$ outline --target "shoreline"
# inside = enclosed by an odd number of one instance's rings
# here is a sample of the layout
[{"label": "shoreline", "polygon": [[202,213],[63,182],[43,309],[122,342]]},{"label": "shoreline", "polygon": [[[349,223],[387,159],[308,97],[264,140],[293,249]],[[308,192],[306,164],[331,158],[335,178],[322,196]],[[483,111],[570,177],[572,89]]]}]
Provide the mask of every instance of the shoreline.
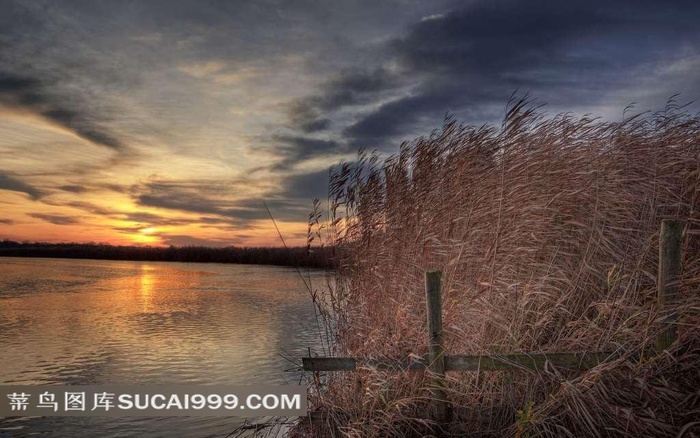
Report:
[{"label": "shoreline", "polygon": [[280,248],[254,247],[248,248],[227,247],[223,248],[193,247],[142,247],[89,244],[69,244],[19,243],[6,241],[0,243],[0,257],[46,258],[88,260],[138,261],[151,262],[214,263],[314,268],[323,269],[333,269],[332,248],[316,248],[309,252],[304,247]]}]

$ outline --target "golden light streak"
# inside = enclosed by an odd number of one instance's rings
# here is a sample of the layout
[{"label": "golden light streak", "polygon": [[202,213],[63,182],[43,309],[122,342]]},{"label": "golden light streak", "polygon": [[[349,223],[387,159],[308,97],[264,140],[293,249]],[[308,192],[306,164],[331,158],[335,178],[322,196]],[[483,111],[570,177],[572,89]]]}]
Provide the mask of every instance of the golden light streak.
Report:
[{"label": "golden light streak", "polygon": [[149,312],[153,311],[152,296],[154,289],[155,278],[153,274],[154,267],[147,265],[142,265],[140,271],[140,297],[143,312]]}]

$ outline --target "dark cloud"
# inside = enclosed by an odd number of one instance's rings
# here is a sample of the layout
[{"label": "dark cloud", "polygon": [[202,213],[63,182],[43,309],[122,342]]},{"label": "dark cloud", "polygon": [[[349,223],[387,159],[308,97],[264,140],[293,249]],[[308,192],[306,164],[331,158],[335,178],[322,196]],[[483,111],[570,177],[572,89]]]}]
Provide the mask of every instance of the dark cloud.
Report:
[{"label": "dark cloud", "polygon": [[196,213],[210,216],[218,216],[243,221],[259,218],[250,215],[247,209],[236,207],[237,203],[232,202],[229,198],[230,194],[226,187],[209,181],[153,181],[132,188],[132,196],[138,205],[184,212]]},{"label": "dark cloud", "polygon": [[4,172],[0,172],[0,190],[5,190],[19,192],[27,194],[31,199],[35,200],[39,199],[46,194],[37,188],[18,179]]},{"label": "dark cloud", "polygon": [[[283,182],[286,196],[308,200],[316,198],[321,199],[327,199],[329,190],[329,170],[325,169],[320,171],[297,175],[287,177]],[[311,209],[311,204],[305,205],[308,213]]]},{"label": "dark cloud", "polygon": [[411,27],[407,35],[392,42],[400,62],[412,71],[424,71],[432,73],[500,73],[514,66],[519,70],[548,61],[557,61],[548,57],[557,54],[557,48],[574,36],[582,36],[590,32],[600,31],[621,24],[617,18],[600,13],[594,2],[540,2],[536,5],[525,2],[503,1],[477,2],[434,19],[420,22]]},{"label": "dark cloud", "polygon": [[62,215],[52,214],[32,213],[28,215],[30,216],[56,225],[72,225],[80,223],[80,217]]},{"label": "dark cloud", "polygon": [[15,224],[15,221],[8,219],[0,218],[0,223],[7,225],[11,225]]},{"label": "dark cloud", "polygon": [[307,200],[282,197],[286,194],[282,194],[278,197],[254,198],[241,200],[236,202],[236,213],[237,217],[243,217],[252,220],[265,220],[270,219],[270,213],[275,220],[292,222],[306,220],[311,209],[311,203]]},{"label": "dark cloud", "polygon": [[[194,221],[211,225],[217,228],[223,228],[234,225],[239,227],[248,226],[254,221],[271,219],[265,205],[277,221],[305,221],[311,209],[311,195],[316,193],[318,185],[323,185],[322,190],[327,192],[327,182],[321,182],[322,178],[314,174],[308,177],[290,177],[283,181],[282,191],[274,196],[255,198],[232,199],[205,182],[189,181],[154,181],[132,188],[132,196],[138,205],[203,215],[200,220]],[[149,219],[150,215],[137,213],[130,218],[135,219]],[[146,220],[150,224],[157,225],[157,223]],[[307,183],[316,185],[305,187]],[[156,222],[159,218],[153,218]]]},{"label": "dark cloud", "polygon": [[176,226],[185,225],[197,222],[196,221],[176,218],[169,218],[154,214],[142,212],[133,212],[131,213],[125,213],[122,215],[124,219],[135,222],[145,223],[151,226]]},{"label": "dark cloud", "polygon": [[128,187],[123,186],[116,184],[104,184],[96,186],[97,188],[102,189],[108,190],[119,193],[127,193],[128,191]]},{"label": "dark cloud", "polygon": [[320,139],[304,136],[278,135],[273,138],[275,152],[281,156],[282,160],[273,166],[273,170],[278,170],[287,171],[295,165],[311,158],[330,156],[341,153],[346,153],[351,149],[345,144],[334,140]]},{"label": "dark cloud", "polygon": [[553,71],[586,68],[594,70],[628,67],[637,62],[658,58],[658,48],[671,48],[668,44],[697,41],[698,35],[696,28],[689,16],[697,16],[700,6],[695,2],[605,1],[574,2],[544,1],[536,3],[497,0],[489,2],[475,2],[451,12],[437,19],[419,22],[412,26],[407,34],[391,43],[401,64],[412,71],[423,71],[435,74],[482,76],[495,75],[500,80],[509,80],[508,74],[525,74],[535,67],[542,74],[541,78],[551,80]]},{"label": "dark cloud", "polygon": [[59,188],[59,189],[67,192],[78,193],[83,193],[89,191],[86,187],[78,185],[65,185],[57,187]]},{"label": "dark cloud", "polygon": [[296,116],[297,118],[293,121],[303,133],[312,133],[325,130],[329,128],[331,124],[331,120],[328,118],[322,118],[316,113],[306,112],[302,109]]},{"label": "dark cloud", "polygon": [[331,120],[323,115],[325,114],[317,107],[313,98],[308,99],[298,100],[291,103],[288,112],[288,117],[291,124],[292,128],[297,129],[305,134],[326,130],[331,124]]},{"label": "dark cloud", "polygon": [[[299,121],[310,123],[319,113],[333,120],[332,111],[345,105],[374,102],[374,108],[368,112],[358,107],[355,119],[340,129],[338,141],[352,146],[395,150],[399,142],[428,132],[439,125],[447,111],[471,123],[495,122],[504,115],[503,108],[510,95],[516,90],[533,95],[540,101],[571,109],[586,105],[599,105],[631,86],[649,86],[639,72],[642,67],[698,55],[687,47],[697,47],[700,37],[695,23],[700,17],[700,3],[687,1],[673,3],[618,1],[568,2],[548,1],[535,3],[498,0],[454,4],[453,9],[416,22],[402,35],[391,40],[386,45],[387,65],[393,63],[395,72],[387,78],[364,76],[364,81],[331,81],[321,87],[319,94],[297,101]],[[677,92],[700,93],[700,83],[691,84],[671,77],[683,89],[674,89],[672,84],[663,84],[664,95],[656,104],[661,106],[668,96]],[[364,101],[348,90],[361,90],[361,85],[367,85]],[[629,100],[620,102],[623,106],[640,96],[630,95]],[[386,72],[381,66],[367,71]],[[657,70],[646,74],[660,74]]]},{"label": "dark cloud", "polygon": [[48,204],[55,205],[60,205],[67,206],[86,211],[93,214],[103,216],[113,216],[118,214],[119,212],[113,209],[100,206],[93,203],[82,201],[74,201],[63,204],[50,203]]},{"label": "dark cloud", "polygon": [[320,95],[306,99],[320,110],[331,111],[346,106],[366,103],[376,99],[376,93],[395,88],[401,84],[399,76],[390,74],[386,69],[380,67],[370,71],[354,70],[343,71],[324,85]]},{"label": "dark cloud", "polygon": [[209,214],[218,214],[223,215],[225,212],[224,203],[219,201],[209,199],[201,195],[195,195],[174,191],[168,192],[139,194],[135,199],[139,205],[180,211]]},{"label": "dark cloud", "polygon": [[223,218],[215,217],[200,217],[197,221],[198,223],[211,225],[226,224],[230,224],[231,220]]},{"label": "dark cloud", "polygon": [[406,140],[410,140],[420,135],[425,135],[441,123],[448,114],[456,116],[461,120],[471,121],[472,123],[495,122],[504,115],[505,104],[515,88],[499,87],[485,79],[478,89],[465,88],[457,84],[429,84],[419,89],[415,95],[404,96],[378,106],[378,108],[348,126],[342,131],[342,135],[353,148],[377,149],[387,151],[395,150],[399,142]]},{"label": "dark cloud", "polygon": [[399,76],[390,73],[385,69],[380,67],[371,71],[367,71],[355,69],[343,71],[325,83],[318,94],[292,102],[289,111],[289,118],[293,126],[305,133],[310,133],[324,130],[330,127],[331,121],[328,117],[329,113],[344,107],[363,104],[376,100],[384,91],[397,88],[401,83]]},{"label": "dark cloud", "polygon": [[[146,212],[124,212],[108,207],[104,207],[90,202],[82,201],[75,201],[64,203],[60,203],[47,200],[43,203],[54,206],[70,207],[85,211],[89,213],[113,219],[130,221],[139,223],[139,226],[121,227],[112,228],[118,231],[132,234],[148,227],[161,226],[180,226],[192,224],[197,224],[202,222],[209,223],[229,223],[232,221],[219,218],[207,218],[197,219],[173,218]],[[174,210],[189,211],[182,208],[169,208]],[[167,202],[153,202],[159,204],[169,205]],[[198,208],[195,204],[194,208]]]},{"label": "dark cloud", "polygon": [[62,126],[73,132],[80,137],[89,141],[95,144],[105,146],[117,150],[123,149],[126,146],[115,136],[93,119],[90,107],[81,108],[79,105],[71,108],[59,106],[56,101],[49,101],[48,98],[46,103],[50,108],[38,111],[39,114],[61,126]]},{"label": "dark cloud", "polygon": [[386,148],[388,145],[381,145],[384,139],[406,134],[405,127],[410,126],[415,126],[422,114],[440,111],[448,111],[453,108],[459,95],[446,93],[424,93],[419,95],[404,97],[382,105],[375,111],[343,130],[343,135],[350,139],[353,145],[357,147]]},{"label": "dark cloud", "polygon": [[19,108],[30,111],[92,143],[120,151],[126,147],[116,136],[107,129],[103,127],[101,122],[96,120],[97,108],[81,100],[79,96],[75,94],[68,97],[56,92],[57,84],[53,81],[30,76],[19,75],[2,71],[3,67],[0,63],[0,105],[12,108]]}]

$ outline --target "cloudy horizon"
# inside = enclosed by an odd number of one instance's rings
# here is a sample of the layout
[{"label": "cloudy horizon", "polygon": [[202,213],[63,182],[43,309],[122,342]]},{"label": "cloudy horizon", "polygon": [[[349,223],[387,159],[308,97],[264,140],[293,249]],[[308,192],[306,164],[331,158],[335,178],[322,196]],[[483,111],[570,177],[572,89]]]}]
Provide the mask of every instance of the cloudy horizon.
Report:
[{"label": "cloudy horizon", "polygon": [[0,0],[0,203],[0,239],[54,242],[70,241],[160,245],[281,245],[264,204],[268,205],[289,244],[304,243],[313,197],[326,197],[329,166],[354,158],[359,147],[394,154],[401,143],[441,127],[446,112],[467,124],[500,123],[511,94],[528,94],[550,114],[566,111],[619,122],[627,105],[635,102],[635,111],[659,111],[673,94],[682,103],[700,98],[700,4],[696,2],[606,1],[575,2],[473,1],[274,1],[24,1]]}]

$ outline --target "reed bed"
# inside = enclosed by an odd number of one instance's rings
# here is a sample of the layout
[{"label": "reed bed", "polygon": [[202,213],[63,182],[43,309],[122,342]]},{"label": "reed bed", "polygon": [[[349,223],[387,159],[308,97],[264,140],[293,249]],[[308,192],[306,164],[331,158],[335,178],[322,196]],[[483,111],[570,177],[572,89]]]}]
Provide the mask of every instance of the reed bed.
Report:
[{"label": "reed bed", "polygon": [[[548,116],[525,100],[510,102],[502,126],[464,126],[448,116],[441,130],[401,146],[400,152],[383,161],[373,154],[361,153],[356,162],[341,164],[332,175],[328,223],[316,232],[337,250],[338,274],[336,287],[317,296],[336,341],[332,347],[334,355],[373,358],[426,354],[428,343],[423,272],[430,269],[443,270],[443,322],[447,354],[491,354],[527,352],[619,351],[624,355],[583,372],[551,368],[543,372],[448,372],[448,393],[454,416],[445,429],[446,435],[490,437],[700,437],[700,223],[700,116],[689,114],[672,100],[662,112],[627,117],[620,124],[566,114]],[[435,431],[430,422],[430,392],[426,373],[363,370],[314,376],[311,407],[327,414],[325,424],[301,428],[308,436],[389,437],[427,436]],[[682,275],[678,310],[681,315],[678,341],[668,350],[649,359],[629,360],[633,355],[653,347],[662,314],[655,304],[659,224],[665,218],[684,219]]]}]

